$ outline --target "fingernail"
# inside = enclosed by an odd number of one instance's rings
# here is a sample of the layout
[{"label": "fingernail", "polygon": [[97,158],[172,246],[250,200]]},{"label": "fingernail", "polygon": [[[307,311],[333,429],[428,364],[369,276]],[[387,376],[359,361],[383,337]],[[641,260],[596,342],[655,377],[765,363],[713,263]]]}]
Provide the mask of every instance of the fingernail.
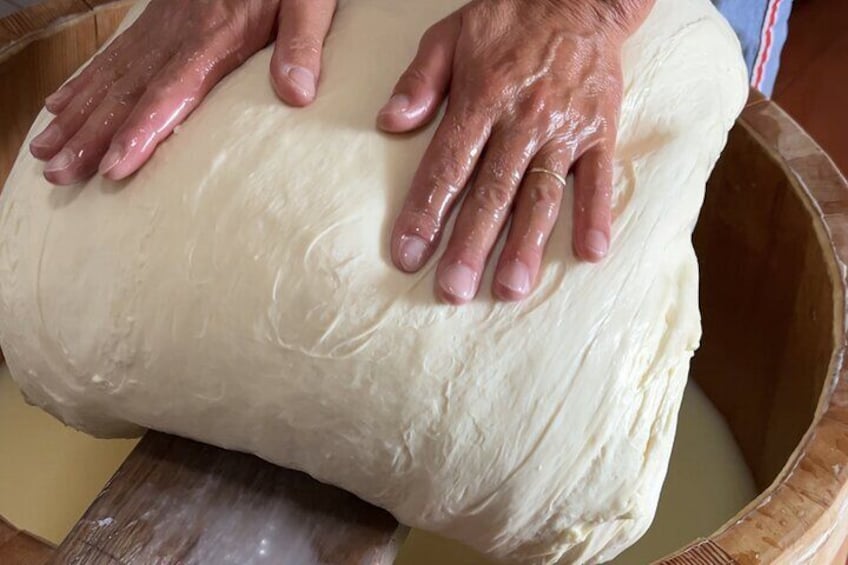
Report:
[{"label": "fingernail", "polygon": [[529,292],[530,288],[530,275],[529,270],[523,262],[515,260],[504,267],[499,273],[497,277],[498,283],[510,290],[523,296]]},{"label": "fingernail", "polygon": [[404,270],[410,272],[417,271],[421,266],[428,246],[425,240],[417,236],[403,236],[401,241],[399,262]]},{"label": "fingernail", "polygon": [[72,93],[69,88],[62,87],[58,90],[49,96],[45,100],[45,105],[49,107],[52,106],[58,106],[62,104]]},{"label": "fingernail", "polygon": [[463,301],[471,300],[474,296],[476,288],[476,282],[477,276],[470,268],[463,264],[459,263],[455,263],[444,270],[440,278],[439,283],[444,292]]},{"label": "fingernail", "polygon": [[380,111],[380,114],[388,114],[405,113],[408,109],[411,103],[411,101],[409,97],[403,94],[394,94]]},{"label": "fingernail", "polygon": [[609,240],[605,233],[596,229],[590,229],[585,236],[585,248],[599,257],[603,257],[607,254],[609,247]]},{"label": "fingernail", "polygon": [[73,152],[69,149],[63,149],[49,161],[45,166],[45,172],[58,172],[65,169],[73,162],[74,156]]},{"label": "fingernail", "polygon": [[117,165],[122,159],[123,153],[119,148],[111,147],[101,161],[99,168],[100,175],[105,175]]},{"label": "fingernail", "polygon": [[54,124],[51,124],[42,132],[33,139],[30,145],[35,147],[42,148],[50,147],[58,143],[61,139],[61,131],[58,125]]},{"label": "fingernail", "polygon": [[288,65],[284,65],[283,71],[297,88],[302,91],[302,94],[310,100],[315,96],[316,88],[316,84],[315,75],[309,70],[300,66]]}]

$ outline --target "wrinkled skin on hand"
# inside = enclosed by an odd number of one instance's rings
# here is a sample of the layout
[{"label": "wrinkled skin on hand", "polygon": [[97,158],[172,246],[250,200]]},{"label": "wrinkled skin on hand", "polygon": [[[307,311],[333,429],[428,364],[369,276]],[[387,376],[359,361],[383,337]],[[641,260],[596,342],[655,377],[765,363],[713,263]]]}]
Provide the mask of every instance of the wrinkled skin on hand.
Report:
[{"label": "wrinkled skin on hand", "polygon": [[[466,194],[446,251],[438,261],[436,294],[456,305],[470,300],[478,293],[481,276],[499,234],[512,217],[506,244],[498,260],[493,293],[503,300],[517,300],[529,294],[536,282],[545,246],[559,214],[564,186],[557,177],[575,175],[574,250],[578,256],[594,262],[603,258],[609,249],[612,160],[621,95],[620,48],[649,12],[654,0],[475,0],[427,30],[416,56],[376,121],[386,132],[407,132],[433,120],[446,99],[447,109],[417,172],[408,197],[394,227],[391,245],[393,262],[404,271],[416,272],[432,257],[454,205]],[[271,84],[283,102],[304,107],[315,98],[320,71],[322,47],[335,11],[337,0],[153,0],[138,20],[80,73],[45,101],[55,118],[30,144],[31,153],[46,162],[44,174],[51,183],[63,185],[83,181],[97,172],[117,181],[135,173],[222,78],[270,42],[276,41],[271,64]],[[545,168],[555,175],[527,172]]]},{"label": "wrinkled skin on hand", "polygon": [[187,117],[218,82],[252,55],[276,39],[271,66],[271,82],[279,98],[295,107],[309,104],[315,97],[320,68],[322,46],[336,7],[336,0],[152,0],[140,18],[79,74],[47,99],[46,106],[57,117],[31,142],[30,149],[35,157],[47,161],[44,176],[54,184],[67,185],[87,179],[99,170],[106,177],[117,180],[130,176],[149,159],[156,147]]},{"label": "wrinkled skin on hand", "polygon": [[[502,300],[515,300],[525,297],[535,285],[545,247],[558,216],[565,186],[557,177],[573,172],[575,193],[573,247],[577,256],[593,262],[604,258],[610,246],[612,163],[622,91],[621,45],[642,22],[652,6],[652,0],[475,0],[426,31],[416,56],[376,121],[387,132],[406,132],[432,121],[445,97],[448,101],[446,111],[426,152],[391,235],[392,258],[398,268],[408,272],[420,270],[436,250],[453,207],[465,196],[436,273],[436,293],[445,301],[460,305],[476,296],[485,267],[500,233],[512,217],[507,238],[496,268],[493,293]],[[542,168],[557,175],[527,171]]]}]

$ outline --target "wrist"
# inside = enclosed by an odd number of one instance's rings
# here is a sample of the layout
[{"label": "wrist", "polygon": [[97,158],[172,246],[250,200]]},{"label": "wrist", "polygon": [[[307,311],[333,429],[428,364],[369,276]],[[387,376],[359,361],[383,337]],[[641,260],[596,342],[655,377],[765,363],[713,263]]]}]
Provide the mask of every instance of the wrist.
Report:
[{"label": "wrist", "polygon": [[566,12],[572,17],[577,17],[584,21],[589,28],[595,31],[600,31],[625,39],[635,32],[646,18],[654,4],[654,0],[547,0]]}]

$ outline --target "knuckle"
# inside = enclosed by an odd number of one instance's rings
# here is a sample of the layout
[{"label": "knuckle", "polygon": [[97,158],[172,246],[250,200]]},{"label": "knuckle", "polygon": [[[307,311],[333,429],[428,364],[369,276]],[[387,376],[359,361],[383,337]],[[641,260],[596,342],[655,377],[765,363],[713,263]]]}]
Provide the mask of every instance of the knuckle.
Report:
[{"label": "knuckle", "polygon": [[612,192],[611,187],[595,182],[586,183],[576,191],[576,196],[579,200],[587,205],[587,206],[611,201]]},{"label": "knuckle", "polygon": [[509,189],[500,183],[492,182],[480,185],[473,192],[474,199],[479,208],[497,218],[502,218],[510,208],[512,203],[513,195]]},{"label": "knuckle", "polygon": [[465,114],[488,114],[500,108],[502,99],[509,96],[510,90],[500,72],[493,71],[482,76],[472,68],[466,71],[458,70],[454,73],[454,83],[451,88],[451,93],[454,98],[452,102],[455,111]]},{"label": "knuckle", "polygon": [[472,91],[477,93],[475,98],[483,104],[483,107],[498,107],[505,95],[504,89],[501,85],[505,84],[505,80],[494,76],[493,80],[488,80],[481,84],[475,86]]},{"label": "knuckle", "polygon": [[608,99],[607,99],[609,104],[612,108],[612,112],[617,115],[618,110],[621,106],[623,102],[623,88],[622,83],[618,82],[611,87],[607,93]]},{"label": "knuckle", "polygon": [[432,241],[441,228],[441,220],[437,213],[430,209],[425,207],[410,206],[402,212],[397,222],[398,230],[402,233],[413,233],[420,236],[427,241]]},{"label": "knuckle", "polygon": [[459,149],[467,147],[466,143],[470,140],[479,140],[481,135],[487,138],[498,122],[502,114],[501,109],[494,104],[489,104],[477,95],[476,91],[460,88],[456,95],[451,91],[448,101],[448,105],[443,122],[447,122],[451,136],[445,140],[456,145],[452,149]]},{"label": "knuckle", "polygon": [[555,186],[553,182],[543,182],[534,184],[529,187],[528,196],[534,210],[552,211],[556,209],[559,205],[561,194],[561,187]]},{"label": "knuckle", "polygon": [[64,149],[69,151],[75,156],[69,169],[79,169],[86,168],[97,156],[95,139],[85,131],[83,130],[79,132],[65,144]]},{"label": "knuckle", "polygon": [[590,183],[584,183],[578,187],[577,186],[575,197],[581,201],[586,202],[593,201],[601,188],[596,183],[592,182]]},{"label": "knuckle", "polygon": [[165,106],[171,97],[172,83],[166,80],[157,79],[148,86],[145,92],[144,97],[139,105],[138,110],[142,111],[147,115],[157,112]]},{"label": "knuckle", "polygon": [[97,74],[102,73],[113,65],[117,57],[117,53],[114,49],[99,53],[95,56],[87,67],[86,71]]},{"label": "knuckle", "polygon": [[481,273],[485,268],[486,260],[489,254],[490,248],[470,242],[465,242],[451,241],[445,252],[443,259],[445,264],[460,263],[470,268],[475,274],[473,276],[479,280]]},{"label": "knuckle", "polygon": [[427,191],[430,195],[428,199],[432,201],[440,195],[445,198],[451,198],[457,195],[462,191],[463,187],[460,180],[463,176],[466,165],[463,161],[454,155],[441,157],[438,162],[438,166],[430,169],[421,180],[423,184],[427,187]]},{"label": "knuckle", "polygon": [[440,32],[440,28],[438,23],[431,26],[423,33],[421,38],[419,42],[419,48],[423,47],[430,44],[439,38]]},{"label": "knuckle", "polygon": [[76,164],[79,160],[80,153],[85,154],[83,145],[81,142],[81,137],[80,132],[76,132],[70,139],[68,139],[62,147],[62,150],[66,150],[73,154],[74,156],[72,163]]},{"label": "knuckle", "polygon": [[136,119],[128,122],[119,127],[113,138],[113,143],[128,148],[143,146],[147,144],[150,140],[154,138],[156,130],[145,120]]},{"label": "knuckle", "polygon": [[612,199],[612,190],[610,186],[603,185],[596,188],[594,195],[594,200],[598,206],[608,206]]},{"label": "knuckle", "polygon": [[548,100],[548,96],[540,89],[534,89],[533,91],[527,94],[523,102],[522,107],[523,112],[528,115],[541,117],[545,118],[551,116],[551,108]]},{"label": "knuckle", "polygon": [[323,46],[323,41],[317,37],[313,35],[303,33],[299,33],[293,35],[285,40],[286,49],[292,54],[297,55],[306,55],[313,56],[319,54]]},{"label": "knuckle", "polygon": [[195,75],[190,68],[180,67],[159,74],[145,87],[143,105],[153,110],[162,110],[178,102],[182,102],[189,98],[201,88],[204,77]]},{"label": "knuckle", "polygon": [[419,49],[426,46],[445,40],[451,29],[456,22],[455,17],[451,16],[448,16],[427,28],[423,34],[419,43]]},{"label": "knuckle", "polygon": [[616,129],[615,125],[616,119],[614,115],[604,114],[599,114],[592,124],[592,127],[596,133],[596,136],[600,139],[606,139],[609,135],[614,133]]},{"label": "knuckle", "polygon": [[426,86],[429,82],[429,77],[421,68],[413,66],[407,69],[400,78],[399,83],[405,86],[406,88],[411,89],[418,87]]},{"label": "knuckle", "polygon": [[105,102],[110,105],[115,106],[125,106],[131,103],[133,96],[134,89],[127,84],[123,83],[117,83],[107,93]]},{"label": "knuckle", "polygon": [[531,265],[540,263],[544,251],[543,242],[544,237],[538,237],[529,238],[525,237],[520,240],[513,240],[508,242],[501,256],[500,261],[501,265],[507,265],[516,261]]},{"label": "knuckle", "polygon": [[[491,182],[498,184],[503,184],[510,183],[517,186],[521,179],[520,164],[529,149],[525,141],[516,139],[508,140],[501,138],[502,145],[498,147],[496,143],[496,149],[487,155],[482,170],[482,174],[487,175]],[[518,146],[522,148],[522,157],[519,158]]]}]

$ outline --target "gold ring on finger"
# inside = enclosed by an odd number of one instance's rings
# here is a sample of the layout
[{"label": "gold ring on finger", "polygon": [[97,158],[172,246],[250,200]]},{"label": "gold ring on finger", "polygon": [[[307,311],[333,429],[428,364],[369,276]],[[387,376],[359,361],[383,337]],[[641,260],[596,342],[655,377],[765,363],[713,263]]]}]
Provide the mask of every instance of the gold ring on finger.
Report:
[{"label": "gold ring on finger", "polygon": [[528,176],[532,174],[544,174],[552,177],[558,181],[563,189],[567,186],[567,182],[566,178],[562,175],[554,171],[545,168],[539,167],[533,167],[528,170],[525,176]]}]

